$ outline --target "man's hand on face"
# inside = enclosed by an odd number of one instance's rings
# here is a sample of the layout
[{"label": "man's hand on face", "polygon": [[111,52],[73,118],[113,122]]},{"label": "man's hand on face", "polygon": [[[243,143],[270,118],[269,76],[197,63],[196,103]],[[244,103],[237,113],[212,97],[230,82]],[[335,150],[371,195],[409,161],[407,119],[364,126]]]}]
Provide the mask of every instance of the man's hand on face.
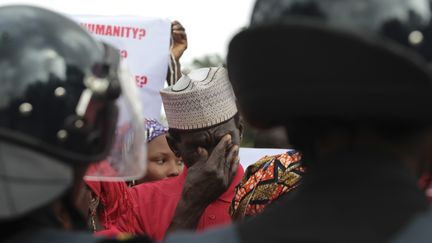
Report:
[{"label": "man's hand on face", "polygon": [[232,140],[230,135],[225,135],[219,142],[210,155],[204,148],[198,148],[200,159],[194,164],[188,168],[187,175],[181,198],[177,206],[175,214],[168,231],[183,230],[187,229],[192,230],[197,226],[202,214],[209,204],[218,198],[221,194],[225,192],[235,175],[238,167],[239,161],[238,152],[239,154],[239,147],[232,144]]},{"label": "man's hand on face", "polygon": [[231,135],[225,135],[215,147],[210,155],[206,149],[199,147],[197,151],[201,158],[192,166],[188,170],[185,185],[183,191],[183,195],[186,196],[190,203],[195,206],[208,205],[226,191],[235,175],[238,167],[239,161],[238,152],[239,154],[239,147],[232,144]]}]

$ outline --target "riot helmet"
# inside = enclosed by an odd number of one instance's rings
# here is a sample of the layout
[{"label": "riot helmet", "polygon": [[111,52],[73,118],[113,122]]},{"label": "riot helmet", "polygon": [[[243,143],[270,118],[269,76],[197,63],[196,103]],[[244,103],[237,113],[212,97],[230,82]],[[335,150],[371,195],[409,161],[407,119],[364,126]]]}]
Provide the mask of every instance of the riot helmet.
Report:
[{"label": "riot helmet", "polygon": [[[105,174],[98,172],[95,176],[102,179],[106,178],[127,177],[125,170],[136,173],[133,177],[141,178],[145,160],[144,131],[142,113],[133,80],[120,57],[118,50],[102,42],[96,40],[73,20],[49,10],[32,6],[14,5],[0,7],[0,183],[0,218],[16,217],[46,203],[62,194],[71,184],[73,180],[72,169],[73,165],[99,161],[109,156],[117,158],[117,165],[113,166],[115,173]],[[118,133],[115,129],[126,124],[118,124],[119,103],[128,108],[130,113],[127,133]],[[121,163],[125,161],[139,161],[137,166],[129,167]],[[117,142],[122,144],[113,147]]]}]

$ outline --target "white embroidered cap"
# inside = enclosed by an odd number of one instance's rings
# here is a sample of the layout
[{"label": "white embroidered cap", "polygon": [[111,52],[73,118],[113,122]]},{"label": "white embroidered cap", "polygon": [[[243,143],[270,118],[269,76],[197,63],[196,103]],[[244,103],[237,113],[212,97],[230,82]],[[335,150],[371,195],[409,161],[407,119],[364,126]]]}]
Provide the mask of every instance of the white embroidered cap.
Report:
[{"label": "white embroidered cap", "polygon": [[194,70],[189,73],[184,75],[173,85],[161,90],[161,94],[167,118],[169,128],[185,130],[205,128],[221,123],[230,119],[237,113],[236,100],[232,87],[229,81],[226,69],[222,67],[213,67]]}]

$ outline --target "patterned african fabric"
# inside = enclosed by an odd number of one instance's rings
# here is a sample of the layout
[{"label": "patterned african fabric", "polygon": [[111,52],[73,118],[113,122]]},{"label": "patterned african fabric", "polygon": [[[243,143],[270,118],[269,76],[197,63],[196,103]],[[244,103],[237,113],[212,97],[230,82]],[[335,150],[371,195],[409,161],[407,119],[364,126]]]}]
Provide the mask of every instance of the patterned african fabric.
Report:
[{"label": "patterned african fabric", "polygon": [[253,216],[262,212],[266,206],[279,198],[286,193],[294,189],[298,186],[305,171],[305,167],[301,165],[301,156],[299,152],[293,150],[282,154],[271,156],[266,156],[248,167],[242,180],[236,188],[234,197],[230,207],[230,214],[233,220],[241,219],[249,216]]}]

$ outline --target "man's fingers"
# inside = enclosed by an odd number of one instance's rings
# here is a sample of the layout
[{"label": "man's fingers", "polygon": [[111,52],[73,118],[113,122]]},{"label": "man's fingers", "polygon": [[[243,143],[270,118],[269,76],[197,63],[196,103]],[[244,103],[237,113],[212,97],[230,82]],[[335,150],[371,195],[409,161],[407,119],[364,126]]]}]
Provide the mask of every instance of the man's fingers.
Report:
[{"label": "man's fingers", "polygon": [[171,25],[172,30],[181,30],[185,31],[185,29],[182,25],[182,24],[177,21],[173,21]]},{"label": "man's fingers", "polygon": [[237,172],[239,164],[240,164],[240,159],[238,155],[240,153],[237,151],[236,155],[232,161],[230,173],[229,180],[229,184],[231,183]]},{"label": "man's fingers", "polygon": [[185,32],[185,28],[181,25],[173,25],[172,28],[173,31],[181,31]]},{"label": "man's fingers", "polygon": [[232,138],[230,134],[227,134],[223,136],[215,148],[216,149],[220,150],[225,149],[232,143]]},{"label": "man's fingers", "polygon": [[181,23],[179,21],[175,20],[171,22],[171,26],[179,25]]},{"label": "man's fingers", "polygon": [[232,143],[232,139],[230,134],[226,134],[225,137],[224,135],[214,149],[213,152],[222,153],[222,155],[225,155],[225,151],[227,151],[227,150],[231,144]]},{"label": "man's fingers", "polygon": [[197,164],[203,162],[201,163],[205,163],[208,159],[209,156],[207,150],[201,147],[198,147],[197,150],[198,156],[199,154],[199,160],[198,158]]},{"label": "man's fingers", "polygon": [[185,32],[183,31],[173,31],[173,38],[177,41],[183,41],[187,40],[187,36]]},{"label": "man's fingers", "polygon": [[232,146],[228,153],[226,157],[225,164],[226,171],[229,179],[230,181],[231,179],[237,170],[239,162],[239,158],[238,156],[239,152],[239,148],[237,145],[233,145],[235,146]]},{"label": "man's fingers", "polygon": [[227,151],[231,145],[232,141],[231,135],[229,134],[224,135],[219,142],[213,150],[211,156],[213,158],[216,160],[217,166],[218,168],[223,169],[225,162],[225,156]]},{"label": "man's fingers", "polygon": [[186,32],[183,30],[174,30],[172,31],[173,35],[186,36]]}]

